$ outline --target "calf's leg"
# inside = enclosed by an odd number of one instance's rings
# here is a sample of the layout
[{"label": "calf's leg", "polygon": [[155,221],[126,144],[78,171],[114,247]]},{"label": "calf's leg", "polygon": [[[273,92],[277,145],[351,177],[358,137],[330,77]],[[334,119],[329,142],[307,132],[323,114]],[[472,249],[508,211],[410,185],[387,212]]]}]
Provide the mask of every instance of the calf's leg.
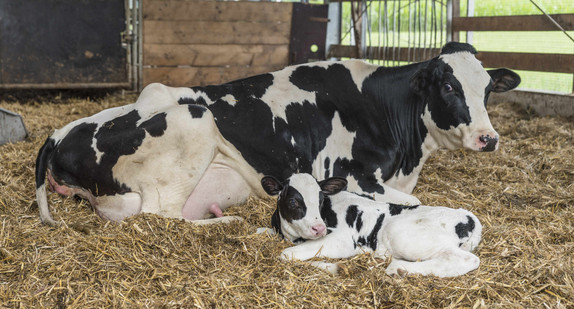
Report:
[{"label": "calf's leg", "polygon": [[389,275],[398,275],[405,272],[410,274],[433,275],[440,277],[452,277],[462,275],[478,268],[480,261],[476,255],[458,248],[452,248],[454,249],[441,251],[434,256],[427,260],[414,262],[393,258],[392,262],[387,266],[386,273]]}]

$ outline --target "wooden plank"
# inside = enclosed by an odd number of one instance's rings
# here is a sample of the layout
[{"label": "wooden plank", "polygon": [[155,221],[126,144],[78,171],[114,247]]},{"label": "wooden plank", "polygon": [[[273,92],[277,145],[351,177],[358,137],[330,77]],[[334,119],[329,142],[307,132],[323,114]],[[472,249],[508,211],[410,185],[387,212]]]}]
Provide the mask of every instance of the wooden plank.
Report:
[{"label": "wooden plank", "polygon": [[245,21],[268,22],[290,22],[291,19],[292,3],[260,2],[234,2],[206,1],[199,2],[181,1],[164,1],[148,0],[143,2],[143,20],[193,21]]},{"label": "wooden plank", "polygon": [[290,23],[266,23],[244,22],[209,22],[201,21],[197,22],[191,21],[143,21],[143,43],[146,44],[154,43],[159,44],[277,44],[289,44],[290,27]]},{"label": "wooden plank", "polygon": [[484,67],[491,68],[506,67],[518,70],[540,71],[545,72],[570,73],[574,72],[574,54],[545,54],[523,53],[497,52],[479,52],[476,57],[482,61]]},{"label": "wooden plank", "polygon": [[239,66],[286,66],[288,63],[289,50],[287,45],[190,45],[168,44],[144,44],[143,49],[143,64],[157,66],[176,66],[180,65],[199,66],[224,66],[228,65]]},{"label": "wooden plank", "polygon": [[276,71],[284,67],[279,65],[277,66],[245,66],[223,67],[187,67],[173,68],[169,67],[151,68],[144,68],[143,72],[144,86],[153,82],[160,82],[170,86],[193,86],[214,85],[246,77],[264,73]]},{"label": "wooden plank", "polygon": [[[367,55],[370,55],[369,59],[384,60],[393,60],[414,62],[415,61],[422,61],[430,59],[440,53],[440,49],[436,48],[429,48],[425,49],[421,48],[393,48],[391,47],[387,48],[370,46],[372,47],[367,47]],[[355,46],[341,45],[331,45],[329,52],[327,57],[346,58],[358,58],[357,52]]]},{"label": "wooden plank", "polygon": [[[560,31],[545,15],[530,15],[528,16],[502,16],[480,17],[453,17],[453,21],[452,25],[453,31]],[[554,14],[550,16],[556,20],[565,30],[570,31],[574,30],[574,14]]]}]

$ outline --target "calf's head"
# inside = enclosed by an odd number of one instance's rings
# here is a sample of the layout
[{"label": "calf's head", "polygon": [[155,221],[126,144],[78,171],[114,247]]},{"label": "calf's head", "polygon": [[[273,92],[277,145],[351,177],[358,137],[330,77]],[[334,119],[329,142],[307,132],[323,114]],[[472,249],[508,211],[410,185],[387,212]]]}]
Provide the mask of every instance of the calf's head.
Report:
[{"label": "calf's head", "polygon": [[281,232],[286,239],[293,241],[300,238],[307,239],[316,239],[326,235],[327,229],[320,213],[325,195],[329,195],[338,193],[346,187],[347,182],[344,178],[334,177],[319,182],[312,176],[308,174],[295,174],[282,183],[272,176],[266,176],[262,178],[261,183],[265,191],[270,195],[279,195],[277,201],[277,207],[272,219],[272,224],[275,229]]},{"label": "calf's head", "polygon": [[423,116],[423,120],[430,134],[439,146],[450,149],[465,148],[477,151],[495,151],[498,147],[499,136],[492,126],[486,110],[486,103],[491,92],[503,92],[516,88],[520,82],[520,76],[508,69],[498,69],[486,71],[475,57],[476,51],[470,44],[451,42],[444,46],[439,56],[431,60],[426,68],[418,72],[411,80],[411,87],[416,93],[425,99],[426,106]]}]

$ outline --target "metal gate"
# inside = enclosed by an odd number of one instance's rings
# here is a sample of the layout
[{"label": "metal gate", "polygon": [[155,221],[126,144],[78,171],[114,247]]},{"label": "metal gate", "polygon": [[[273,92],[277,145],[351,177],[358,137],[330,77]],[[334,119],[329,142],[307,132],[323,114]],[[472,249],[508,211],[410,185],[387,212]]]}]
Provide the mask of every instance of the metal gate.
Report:
[{"label": "metal gate", "polygon": [[135,27],[130,1],[112,0],[28,0],[24,1],[0,0],[0,88],[110,88],[115,87],[134,88],[135,84],[132,55],[137,44],[134,43],[133,34]]}]

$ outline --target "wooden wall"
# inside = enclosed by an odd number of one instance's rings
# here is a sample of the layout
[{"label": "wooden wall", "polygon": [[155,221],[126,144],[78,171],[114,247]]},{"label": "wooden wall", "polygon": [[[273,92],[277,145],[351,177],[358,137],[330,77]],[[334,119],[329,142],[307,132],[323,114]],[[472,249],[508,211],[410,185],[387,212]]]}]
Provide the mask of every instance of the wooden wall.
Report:
[{"label": "wooden wall", "polygon": [[143,24],[143,86],[153,82],[159,82],[172,86],[192,86],[216,84],[257,74],[278,70],[287,65],[288,61],[292,8],[292,3],[256,2],[233,2],[177,0],[142,0]]}]

